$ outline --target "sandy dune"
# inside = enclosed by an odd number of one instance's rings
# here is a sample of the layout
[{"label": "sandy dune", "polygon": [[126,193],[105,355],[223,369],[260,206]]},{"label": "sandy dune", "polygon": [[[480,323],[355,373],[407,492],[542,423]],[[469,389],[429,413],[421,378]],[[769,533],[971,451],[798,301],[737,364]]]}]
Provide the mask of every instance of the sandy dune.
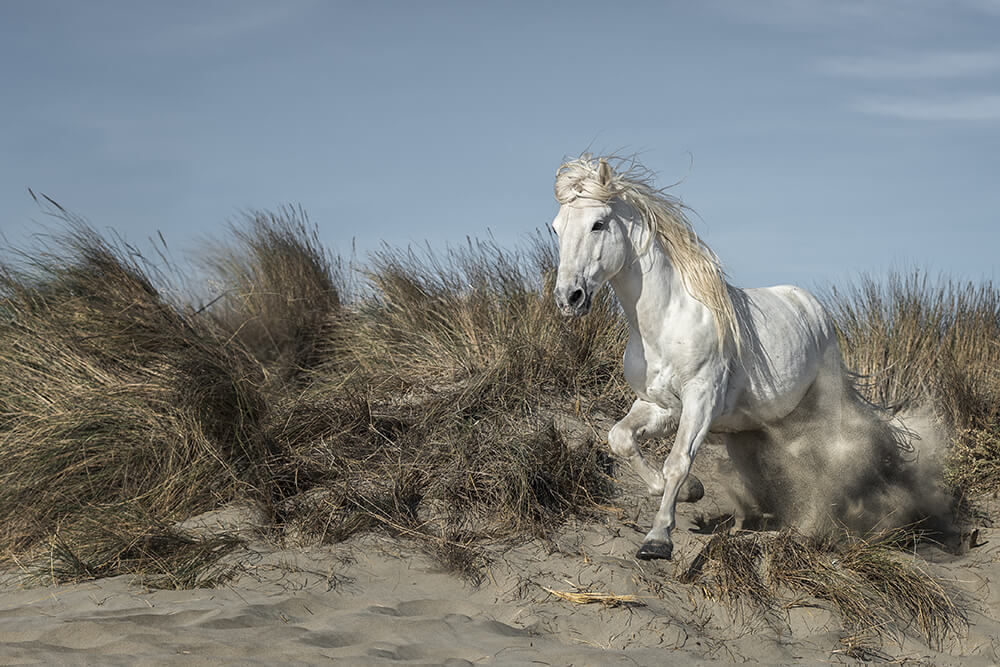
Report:
[{"label": "sandy dune", "polygon": [[[27,587],[24,575],[8,574],[0,594],[0,664],[314,664],[332,661],[345,664],[689,665],[719,661],[782,664],[854,662],[843,654],[837,615],[819,606],[794,607],[779,618],[758,618],[704,598],[696,585],[680,585],[676,576],[709,537],[691,530],[693,512],[709,510],[719,491],[709,481],[709,494],[700,505],[685,507],[677,537],[677,561],[641,563],[631,558],[641,537],[629,519],[610,514],[603,520],[565,527],[551,542],[491,546],[491,576],[476,587],[442,571],[416,545],[370,534],[341,545],[281,550],[252,543],[255,556],[245,573],[227,587],[214,590],[148,591],[123,577],[61,587]],[[918,554],[928,570],[946,579],[965,596],[971,624],[968,636],[936,651],[914,636],[883,645],[883,652],[895,658],[940,665],[992,665],[1000,662],[1000,590],[993,585],[1000,577],[1000,531],[983,529],[979,538],[986,543],[957,558],[928,546]],[[611,608],[566,602],[544,589],[639,595],[641,604]],[[620,503],[639,502],[638,525],[649,522],[654,503],[632,491]],[[224,514],[200,519],[204,523],[228,521]]]}]

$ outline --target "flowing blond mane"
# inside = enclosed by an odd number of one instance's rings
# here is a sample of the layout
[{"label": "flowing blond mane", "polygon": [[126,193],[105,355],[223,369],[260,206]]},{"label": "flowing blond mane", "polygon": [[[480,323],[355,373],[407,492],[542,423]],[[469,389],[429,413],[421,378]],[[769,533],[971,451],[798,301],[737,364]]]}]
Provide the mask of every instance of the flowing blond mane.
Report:
[{"label": "flowing blond mane", "polygon": [[[650,244],[654,238],[659,240],[690,294],[713,312],[720,348],[728,341],[732,342],[738,355],[742,344],[739,322],[720,261],[713,251],[699,238],[685,214],[685,207],[678,199],[653,186],[653,175],[634,160],[614,156],[599,158],[584,153],[579,158],[567,161],[557,169],[554,191],[556,200],[562,205],[580,198],[608,202],[616,198],[629,204],[638,211],[649,232]],[[602,179],[602,163],[607,166]],[[648,251],[648,244],[639,253]]]}]

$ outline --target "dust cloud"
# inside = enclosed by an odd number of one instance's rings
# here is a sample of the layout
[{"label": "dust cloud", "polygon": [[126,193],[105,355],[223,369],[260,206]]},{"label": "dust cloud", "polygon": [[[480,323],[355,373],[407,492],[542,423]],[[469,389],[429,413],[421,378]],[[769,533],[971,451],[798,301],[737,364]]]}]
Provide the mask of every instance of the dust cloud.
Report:
[{"label": "dust cloud", "polygon": [[737,527],[753,523],[787,525],[818,539],[834,537],[846,529],[862,535],[905,527],[921,531],[931,538],[956,547],[960,532],[955,499],[942,483],[942,456],[949,438],[928,409],[912,410],[892,416],[867,402],[858,392],[850,375],[822,374],[797,408],[780,422],[761,430],[725,435],[725,441],[735,474],[727,484]]}]

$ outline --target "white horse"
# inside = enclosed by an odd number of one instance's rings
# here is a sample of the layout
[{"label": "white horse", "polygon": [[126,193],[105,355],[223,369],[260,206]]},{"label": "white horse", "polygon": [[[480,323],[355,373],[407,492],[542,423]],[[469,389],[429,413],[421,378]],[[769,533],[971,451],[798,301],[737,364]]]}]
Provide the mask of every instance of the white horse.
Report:
[{"label": "white horse", "polygon": [[[843,366],[832,320],[814,296],[799,287],[783,286],[743,290],[727,285],[717,257],[696,235],[677,200],[652,187],[647,171],[633,163],[617,171],[605,160],[585,155],[562,165],[557,172],[554,195],[561,206],[553,222],[559,244],[559,263],[555,292],[556,302],[565,316],[580,316],[588,313],[595,293],[608,281],[621,304],[631,332],[624,355],[625,379],[638,396],[628,414],[611,429],[608,440],[612,452],[628,460],[653,494],[662,495],[659,511],[636,556],[642,559],[671,558],[676,501],[700,446],[710,432],[723,434],[731,458],[743,476],[749,475],[741,445],[770,426],[777,425],[801,403],[812,387],[842,387]],[[646,462],[638,447],[642,439],[666,435],[676,426],[674,444],[660,471]]]}]

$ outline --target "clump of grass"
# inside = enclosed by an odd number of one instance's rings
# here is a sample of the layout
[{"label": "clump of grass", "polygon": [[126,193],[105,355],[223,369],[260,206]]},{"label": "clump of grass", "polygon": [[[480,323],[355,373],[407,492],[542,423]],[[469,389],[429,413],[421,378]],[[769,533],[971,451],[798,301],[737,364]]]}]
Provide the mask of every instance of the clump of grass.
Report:
[{"label": "clump of grass", "polygon": [[321,349],[324,336],[328,334],[341,308],[347,283],[340,260],[332,256],[320,243],[316,229],[301,208],[286,207],[276,212],[255,211],[247,213],[242,221],[229,225],[230,239],[213,243],[199,258],[219,294],[203,309],[220,329],[227,332],[259,361],[266,370],[281,380],[292,380],[302,371],[316,366],[327,350]]},{"label": "clump of grass", "polygon": [[850,534],[835,542],[818,543],[787,528],[777,533],[716,534],[687,568],[681,579],[684,583],[698,583],[706,595],[738,605],[745,604],[771,618],[780,610],[802,605],[809,599],[821,600],[838,613],[845,631],[845,644],[856,656],[876,649],[884,638],[901,639],[906,632],[915,632],[931,646],[940,647],[945,641],[961,637],[969,624],[957,596],[898,549],[901,543],[912,543],[914,536],[901,531],[882,532],[863,539]]},{"label": "clump of grass", "polygon": [[860,389],[878,404],[903,408],[922,403],[931,405],[954,434],[947,475],[957,488],[996,493],[1000,488],[1000,383],[1000,291],[990,283],[977,284],[930,280],[925,273],[915,272],[909,275],[891,274],[882,283],[866,277],[851,290],[834,290],[828,303],[837,324],[848,367],[864,377]]},{"label": "clump of grass", "polygon": [[[602,447],[590,440],[571,446],[549,422],[523,414],[502,412],[496,405],[467,389],[428,397],[408,405],[373,405],[372,398],[334,403],[327,395],[307,418],[282,420],[282,424],[298,423],[298,427],[275,435],[295,454],[285,475],[298,481],[297,487],[279,507],[279,519],[322,539],[335,541],[374,527],[427,542],[445,563],[470,565],[483,562],[473,545],[475,541],[542,535],[571,515],[587,513],[612,493],[609,460]],[[294,403],[301,416],[304,398]]]},{"label": "clump of grass", "polygon": [[150,588],[173,589],[186,589],[198,587],[213,587],[226,583],[239,573],[240,568],[237,562],[226,563],[223,559],[243,547],[244,541],[232,535],[195,536],[185,533],[171,524],[155,519],[143,520],[128,509],[116,511],[108,508],[75,523],[69,528],[57,531],[51,538],[47,557],[37,565],[36,574],[43,582],[72,583],[113,576],[133,575],[138,583]]},{"label": "clump of grass", "polygon": [[[9,554],[38,553],[60,529],[72,531],[95,514],[117,524],[124,533],[141,533],[146,526],[132,525],[127,514],[112,520],[111,508],[131,507],[158,521],[180,520],[262,487],[269,450],[260,427],[266,405],[258,387],[263,377],[252,358],[221,340],[191,312],[165,298],[155,285],[156,277],[133,247],[105,240],[81,221],[57,208],[53,211],[68,225],[64,233],[49,239],[45,248],[21,255],[20,264],[0,266],[0,465],[0,551]],[[71,548],[86,548],[81,541]]]},{"label": "clump of grass", "polygon": [[544,536],[550,527],[560,523],[573,513],[584,513],[611,495],[610,460],[601,447],[592,441],[583,442],[571,447],[551,423],[533,424],[527,421],[502,427],[478,425],[455,439],[441,453],[441,469],[429,489],[430,497],[447,503],[452,509],[449,516],[450,523],[468,531],[476,526],[494,536],[521,534]]},{"label": "clump of grass", "polygon": [[359,305],[364,316],[359,337],[365,344],[357,351],[356,362],[363,372],[404,389],[487,379],[512,401],[554,392],[556,397],[579,396],[619,407],[625,403],[627,390],[619,369],[627,333],[613,296],[606,290],[599,294],[589,317],[569,322],[557,314],[551,291],[557,265],[551,240],[540,236],[516,253],[505,251],[488,242],[473,242],[442,255],[385,249],[374,256],[367,275],[372,287],[370,298]]},{"label": "clump of grass", "polygon": [[969,489],[996,494],[1000,491],[1000,421],[959,430],[953,443],[948,467],[946,473],[948,480],[958,489]]}]

